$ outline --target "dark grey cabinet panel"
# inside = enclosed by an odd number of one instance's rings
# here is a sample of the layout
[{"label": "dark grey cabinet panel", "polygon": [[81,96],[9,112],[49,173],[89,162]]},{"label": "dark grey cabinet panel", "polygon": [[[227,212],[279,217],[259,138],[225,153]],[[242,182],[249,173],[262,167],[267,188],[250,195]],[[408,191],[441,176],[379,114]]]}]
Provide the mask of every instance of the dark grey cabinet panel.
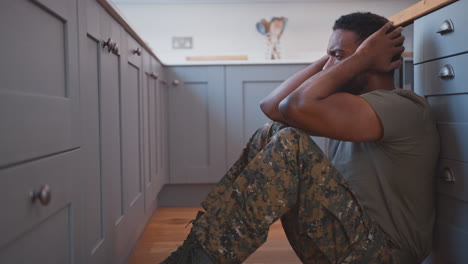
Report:
[{"label": "dark grey cabinet panel", "polygon": [[81,99],[82,105],[83,135],[83,154],[81,160],[82,164],[90,164],[81,170],[84,179],[83,187],[87,192],[81,211],[83,221],[82,228],[84,235],[83,242],[85,263],[104,263],[113,262],[115,255],[110,253],[114,244],[114,229],[117,221],[123,214],[122,198],[121,194],[122,190],[121,137],[121,122],[120,113],[121,91],[121,57],[111,52],[102,44],[109,38],[120,45],[120,28],[105,12],[96,1],[90,1],[80,2],[80,17],[87,18],[80,21],[80,49],[81,53],[80,70],[80,78],[82,86],[82,94]]},{"label": "dark grey cabinet panel", "polygon": [[[162,159],[167,151],[167,143],[163,144],[160,135],[167,135],[165,104],[159,104],[167,95],[160,96],[159,80],[144,85],[142,48],[96,0],[20,0],[0,2],[1,55],[5,59],[1,60],[0,115],[0,185],[6,188],[0,195],[5,204],[0,222],[0,263],[125,263],[155,206],[158,189],[167,177],[167,167]],[[40,190],[46,185],[50,187],[52,199],[43,205],[38,200],[32,201],[31,194]],[[150,167],[154,168],[151,189],[145,190],[145,176],[150,174]],[[153,149],[154,162],[148,154]],[[153,67],[162,72],[161,64]],[[150,122],[154,118],[153,127],[150,132]],[[155,63],[148,60],[150,67]],[[145,207],[145,197],[149,206]]]},{"label": "dark grey cabinet panel", "polygon": [[[463,44],[468,32],[465,26],[467,19],[465,13],[466,1],[459,1],[415,21],[415,36],[414,49],[415,59],[414,76],[415,92],[426,97],[436,117],[441,141],[441,149],[436,181],[437,201],[437,218],[434,237],[434,247],[431,255],[424,264],[436,263],[465,263],[468,258],[466,248],[468,244],[468,186],[466,182],[468,175],[467,167],[468,155],[468,143],[466,136],[468,129],[467,101],[468,96],[466,67],[468,59],[467,55],[462,53],[468,50]],[[454,31],[441,34],[435,33],[443,23],[448,24],[453,23]]]},{"label": "dark grey cabinet panel", "polygon": [[[78,176],[74,162],[78,159],[79,150],[53,156],[21,165],[0,170],[0,185],[5,188],[0,194],[0,198],[4,202],[0,210],[4,212],[0,218],[0,263],[54,263],[58,264],[71,262],[74,257],[72,253],[77,249],[73,239],[80,236],[76,233],[74,222],[71,217],[75,214],[78,203],[73,196],[73,179]],[[42,190],[45,185],[49,185],[50,202],[42,204],[40,200],[32,201],[31,194]]]},{"label": "dark grey cabinet panel", "polygon": [[82,187],[87,191],[84,197],[84,206],[81,210],[83,217],[84,248],[87,263],[98,263],[103,261],[105,252],[104,247],[107,241],[107,235],[109,232],[109,228],[105,229],[104,221],[107,217],[104,212],[108,209],[105,203],[102,191],[104,190],[104,176],[100,162],[103,149],[101,145],[101,118],[100,109],[102,98],[102,94],[100,82],[100,63],[101,41],[89,35],[82,42],[81,84],[82,112],[83,127],[82,132],[83,141],[81,162],[88,165],[81,167],[80,173],[85,180]]},{"label": "dark grey cabinet panel", "polygon": [[460,264],[465,263],[468,258],[468,252],[465,247],[468,243],[468,214],[459,212],[468,212],[468,203],[440,194],[437,198],[438,217],[434,237],[435,241],[432,255],[429,263],[440,264],[451,263]]},{"label": "dark grey cabinet panel", "polygon": [[293,74],[307,65],[263,65],[261,66],[226,66],[226,91],[227,127],[227,165],[230,166],[238,157],[244,146],[253,132],[264,124],[270,120],[264,115],[259,106],[260,101],[268,94],[285,80]]},{"label": "dark grey cabinet panel", "polygon": [[[46,221],[37,226],[31,231],[18,238],[18,240],[2,249],[2,253],[0,255],[0,263],[8,264],[25,263],[52,263],[61,264],[72,263],[72,255],[71,246],[73,242],[69,231],[71,222],[70,215],[70,207],[65,207],[58,212],[54,214]],[[43,243],[37,243],[42,240],[47,237],[47,242]],[[49,235],[54,233],[54,236]]]},{"label": "dark grey cabinet panel", "polygon": [[[419,63],[434,59],[452,55],[463,52],[467,52],[468,48],[466,45],[466,37],[468,34],[468,27],[465,26],[468,24],[468,18],[465,13],[468,7],[468,2],[464,1],[459,1],[446,7],[436,11],[415,21],[414,24],[414,62]],[[449,23],[453,30],[454,31],[446,31],[446,33],[437,33],[439,30],[448,28]]]},{"label": "dark grey cabinet panel", "polygon": [[0,62],[0,79],[2,83],[0,90],[0,162],[1,167],[46,156],[79,147],[79,110],[77,70],[78,64],[76,0],[70,0],[30,1],[24,0],[0,2],[0,30],[2,37],[0,44],[0,54],[2,58]]},{"label": "dark grey cabinet panel", "polygon": [[167,115],[168,113],[167,108],[168,104],[167,91],[167,86],[166,77],[162,65],[154,59],[152,59],[152,68],[157,77],[154,89],[154,111],[152,112],[154,115],[152,119],[155,123],[156,127],[153,134],[156,137],[153,144],[156,150],[153,160],[156,162],[154,172],[156,184],[156,189],[155,193],[159,193],[163,185],[168,182],[168,160],[167,149],[168,145],[167,134]]},{"label": "dark grey cabinet panel", "polygon": [[144,117],[146,122],[148,135],[145,145],[149,147],[145,160],[147,165],[146,167],[148,171],[145,175],[145,193],[146,197],[145,208],[150,211],[155,207],[157,194],[165,183],[167,182],[165,174],[166,167],[163,167],[162,159],[167,156],[162,148],[163,144],[163,129],[168,128],[163,124],[165,100],[162,96],[165,89],[163,80],[164,78],[162,66],[155,60],[144,52],[144,84],[148,94],[143,98],[146,106],[144,110],[148,113]]},{"label": "dark grey cabinet panel", "polygon": [[169,121],[170,169],[170,183],[211,183],[216,182],[225,174],[225,107],[224,70],[223,66],[201,66],[197,67],[173,67],[168,70],[169,90]]},{"label": "dark grey cabinet panel", "polygon": [[[415,92],[426,96],[435,95],[468,93],[468,54],[461,55],[433,61],[421,64],[415,65],[414,71],[415,81]],[[444,78],[439,76],[443,71],[449,69],[454,76],[450,78]]]},{"label": "dark grey cabinet panel", "polygon": [[[90,193],[86,198],[81,212],[84,220],[84,251],[86,263],[119,263],[126,259],[144,224],[144,205],[143,172],[140,162],[143,156],[141,149],[143,145],[140,141],[143,129],[141,125],[142,90],[142,62],[141,57],[133,53],[133,49],[138,48],[136,43],[110,16],[107,12],[94,1],[88,1],[81,4],[81,10],[88,19],[83,20],[81,34],[86,37],[80,43],[82,53],[81,74],[81,81],[83,85],[82,98],[83,140],[84,144],[82,162],[89,165],[81,171],[86,179],[84,188]],[[109,39],[115,43],[119,50],[110,50],[103,44]],[[91,22],[99,21],[99,27],[86,25]]]}]

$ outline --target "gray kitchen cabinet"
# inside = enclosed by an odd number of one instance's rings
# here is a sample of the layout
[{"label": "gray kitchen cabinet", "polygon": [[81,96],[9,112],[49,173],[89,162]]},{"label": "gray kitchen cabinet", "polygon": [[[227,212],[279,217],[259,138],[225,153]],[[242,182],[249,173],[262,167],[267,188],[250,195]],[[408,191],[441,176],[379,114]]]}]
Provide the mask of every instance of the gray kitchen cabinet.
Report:
[{"label": "gray kitchen cabinet", "polygon": [[170,183],[210,183],[217,182],[224,174],[226,169],[225,152],[225,105],[224,66],[196,66],[194,67],[172,67],[167,70],[167,78],[169,82],[168,101],[169,116],[168,125],[169,129]]},{"label": "gray kitchen cabinet", "polygon": [[[156,206],[156,197],[161,187],[167,180],[167,143],[163,137],[167,137],[167,102],[167,93],[162,76],[163,68],[127,31],[116,19],[114,13],[96,0],[19,0],[0,2],[1,61],[0,114],[0,185],[6,188],[0,195],[5,204],[0,217],[0,263],[124,263]],[[143,56],[147,56],[146,60],[152,71],[161,72],[158,81],[146,82]],[[150,174],[152,184],[146,186]]]},{"label": "gray kitchen cabinet", "polygon": [[156,175],[156,180],[158,181],[157,188],[157,193],[159,193],[163,185],[169,183],[169,159],[168,150],[169,146],[168,133],[168,85],[167,80],[166,69],[163,65],[153,58],[152,61],[153,68],[158,77],[156,100],[156,111],[155,109],[157,124],[157,141],[156,139],[157,153],[158,153],[157,158],[159,165]]},{"label": "gray kitchen cabinet", "polygon": [[[73,253],[79,251],[79,246],[76,242],[80,236],[76,229],[76,224],[74,216],[77,212],[77,207],[79,203],[73,194],[74,183],[73,179],[78,176],[75,162],[78,158],[79,151],[75,150],[40,159],[19,165],[6,168],[0,170],[0,184],[4,189],[0,194],[0,198],[4,201],[0,221],[0,263],[5,264],[30,263],[52,263],[56,264],[71,263],[76,260]],[[37,195],[35,200],[31,199],[33,192]],[[39,192],[44,193],[39,196]]]},{"label": "gray kitchen cabinet", "polygon": [[461,44],[468,34],[466,23],[467,19],[464,11],[468,8],[468,2],[464,1],[457,2],[416,20],[414,24],[415,35],[414,50],[415,54],[414,77],[414,92],[426,97],[436,117],[441,141],[441,148],[436,176],[436,197],[437,217],[434,235],[433,251],[430,257],[424,263],[465,263],[468,259],[468,253],[465,249],[468,245],[468,142],[466,138],[468,131],[467,105],[468,89],[466,84],[468,73],[468,49]]},{"label": "gray kitchen cabinet", "polygon": [[157,195],[163,186],[167,181],[167,170],[162,160],[168,156],[163,148],[163,130],[167,128],[163,121],[163,114],[165,114],[163,93],[165,89],[164,82],[164,74],[162,65],[144,51],[143,54],[144,68],[143,81],[144,91],[141,98],[143,100],[142,119],[145,133],[144,138],[146,155],[143,161],[145,169],[145,210],[151,214],[157,206]]},{"label": "gray kitchen cabinet", "polygon": [[167,175],[167,152],[165,151],[167,143],[165,130],[168,126],[165,124],[166,106],[166,100],[165,93],[166,89],[164,72],[162,65],[153,58],[148,56],[145,62],[145,77],[148,91],[148,95],[145,99],[148,105],[147,109],[148,113],[147,118],[149,136],[147,145],[149,146],[148,165],[149,172],[146,178],[145,184],[147,200],[152,203],[147,203],[147,207],[154,208],[157,201],[156,196],[159,192],[164,184],[168,182]]},{"label": "gray kitchen cabinet", "polygon": [[235,162],[252,133],[257,129],[270,120],[264,115],[259,106],[260,101],[268,94],[294,73],[307,66],[308,65],[271,65],[239,66],[226,66],[226,88],[227,130],[227,162],[229,166]]},{"label": "gray kitchen cabinet", "polygon": [[[147,90],[142,84],[142,56],[134,52],[142,47],[121,27],[121,39],[122,47],[120,51],[121,60],[123,60],[123,64],[121,70],[122,77],[121,82],[120,98],[121,138],[121,163],[122,169],[121,173],[122,184],[121,189],[117,191],[116,195],[110,198],[114,201],[114,206],[119,206],[119,213],[115,219],[115,253],[118,261],[122,261],[129,256],[134,245],[143,229],[146,222],[144,204],[144,174],[148,172],[141,165],[141,161],[145,159],[148,155],[148,124],[144,122],[140,122],[140,117],[149,115],[144,110],[142,113],[141,109],[147,109],[145,102],[142,97],[147,98]],[[143,134],[143,141],[140,139]],[[143,130],[144,133],[139,132]]]},{"label": "gray kitchen cabinet", "polygon": [[148,96],[148,88],[144,84],[144,71],[143,56],[147,55],[142,48],[97,2],[90,0],[85,2],[80,2],[80,15],[86,19],[81,20],[80,41],[81,59],[82,108],[83,132],[83,147],[82,164],[90,164],[82,169],[82,175],[85,179],[83,188],[87,193],[81,213],[83,219],[85,263],[121,263],[126,260],[143,229],[148,218],[145,212],[145,175],[150,172],[147,168],[149,151],[148,140],[148,105],[146,100]]},{"label": "gray kitchen cabinet", "polygon": [[156,183],[155,179],[158,168],[156,161],[158,157],[157,146],[157,138],[158,136],[156,132],[157,127],[155,115],[157,114],[155,105],[156,97],[157,82],[156,75],[151,64],[151,57],[145,52],[143,52],[143,82],[144,92],[140,97],[141,101],[143,102],[141,110],[142,114],[140,118],[145,129],[141,130],[145,132],[141,141],[144,147],[145,154],[143,159],[141,160],[144,171],[145,181],[144,179],[145,197],[145,211],[151,210],[152,205],[155,201],[153,196],[156,188]]},{"label": "gray kitchen cabinet", "polygon": [[0,42],[1,66],[0,77],[1,82],[0,93],[0,184],[4,189],[0,194],[0,198],[4,201],[0,216],[0,263],[73,263],[74,253],[80,250],[80,245],[74,241],[80,238],[74,216],[77,212],[78,205],[77,194],[73,192],[73,185],[79,184],[76,163],[81,142],[80,138],[79,91],[77,69],[78,71],[77,13],[75,0],[65,0],[33,1],[0,1],[0,31],[3,37]]},{"label": "gray kitchen cabinet", "polygon": [[79,130],[78,85],[76,73],[78,66],[76,0],[68,0],[34,1],[20,0],[18,1],[0,1],[0,30],[3,34],[0,42],[1,66],[0,77],[2,83],[0,89],[0,162],[0,168],[36,159],[70,150],[79,146]]},{"label": "gray kitchen cabinet", "polygon": [[82,210],[83,218],[84,242],[85,259],[86,263],[109,263],[115,260],[113,248],[115,236],[115,226],[122,213],[122,204],[121,192],[122,188],[121,139],[120,107],[121,95],[121,72],[122,64],[121,57],[110,50],[104,43],[109,40],[121,46],[120,37],[121,29],[101,7],[94,1],[80,1],[80,17],[86,18],[80,21],[80,50],[82,59],[80,63],[80,76],[82,88],[83,136],[83,152],[82,163],[93,165],[83,168],[84,188],[87,192]]}]

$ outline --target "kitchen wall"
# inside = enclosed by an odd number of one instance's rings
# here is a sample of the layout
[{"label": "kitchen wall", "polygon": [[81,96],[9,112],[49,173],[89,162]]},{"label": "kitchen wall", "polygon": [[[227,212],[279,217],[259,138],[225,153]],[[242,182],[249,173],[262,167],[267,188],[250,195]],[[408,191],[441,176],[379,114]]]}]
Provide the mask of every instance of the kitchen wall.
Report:
[{"label": "kitchen wall", "polygon": [[[418,1],[412,0],[375,1],[312,1],[308,3],[274,3],[202,4],[138,4],[123,0],[114,0],[114,4],[120,9],[123,15],[155,52],[164,64],[184,64],[187,56],[247,55],[250,61],[264,61],[265,55],[266,39],[256,31],[255,24],[263,18],[269,20],[274,16],[286,16],[289,20],[281,40],[281,51],[282,59],[297,61],[312,61],[324,54],[333,23],[340,15],[356,11],[369,11],[386,16],[390,16],[404,9]],[[193,48],[188,50],[180,49],[172,49],[172,36],[193,36]],[[412,34],[409,35],[406,47],[407,51],[412,51]]]}]

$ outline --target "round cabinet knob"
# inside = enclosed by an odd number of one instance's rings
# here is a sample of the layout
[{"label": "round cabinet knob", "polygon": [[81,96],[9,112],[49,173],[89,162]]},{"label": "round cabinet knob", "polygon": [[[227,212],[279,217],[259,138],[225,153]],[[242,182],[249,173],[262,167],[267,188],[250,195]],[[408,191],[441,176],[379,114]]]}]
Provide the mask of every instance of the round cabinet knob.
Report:
[{"label": "round cabinet knob", "polygon": [[109,53],[114,50],[114,49],[117,44],[110,38],[107,39],[107,40],[103,42],[103,48],[106,48],[107,47]]},{"label": "round cabinet knob", "polygon": [[113,53],[117,55],[120,55],[119,48],[118,44],[115,44],[112,50]]},{"label": "round cabinet knob", "polygon": [[152,72],[150,75],[152,78],[157,79],[159,78],[158,74],[156,72]]},{"label": "round cabinet knob", "polygon": [[449,64],[445,64],[440,70],[438,76],[439,77],[444,80],[454,79],[455,75],[453,67]]},{"label": "round cabinet knob", "polygon": [[447,167],[444,170],[443,175],[443,179],[447,182],[455,182],[455,177],[451,169]]},{"label": "round cabinet knob", "polygon": [[45,184],[46,185],[42,185],[40,189],[37,191],[32,191],[30,195],[31,195],[32,202],[34,203],[38,200],[42,205],[46,206],[50,203],[51,199],[51,190],[49,185]]},{"label": "round cabinet knob", "polygon": [[445,34],[449,33],[454,32],[454,26],[453,22],[449,19],[448,19],[444,21],[443,22],[440,26],[437,32],[438,33],[442,35]]},{"label": "round cabinet knob", "polygon": [[139,56],[141,56],[141,52],[142,52],[141,48],[138,48],[133,50],[133,54],[135,54]]},{"label": "round cabinet knob", "polygon": [[180,81],[178,80],[173,80],[172,84],[175,86],[176,86],[180,85]]}]

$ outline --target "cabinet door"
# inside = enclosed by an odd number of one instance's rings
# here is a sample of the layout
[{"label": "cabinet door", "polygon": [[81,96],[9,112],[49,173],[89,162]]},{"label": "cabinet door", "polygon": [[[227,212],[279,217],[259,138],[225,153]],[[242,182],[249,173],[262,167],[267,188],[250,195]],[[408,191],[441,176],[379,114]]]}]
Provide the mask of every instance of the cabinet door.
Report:
[{"label": "cabinet door", "polygon": [[[148,172],[146,166],[142,169],[141,162],[148,154],[148,126],[147,122],[142,121],[141,116],[147,116],[147,111],[142,111],[142,109],[147,109],[147,101],[142,99],[147,98],[147,91],[142,84],[142,60],[141,53],[134,52],[139,49],[141,50],[141,47],[122,27],[121,32],[121,40],[122,46],[120,50],[121,58],[123,62],[121,70],[122,78],[122,84],[120,97],[121,139],[121,150],[122,186],[120,190],[116,190],[115,196],[111,198],[114,202],[114,206],[119,206],[120,209],[116,215],[115,230],[116,243],[115,252],[118,261],[122,261],[129,255],[134,243],[138,238],[145,224],[144,195],[144,174]],[[141,141],[142,135],[144,142]]]},{"label": "cabinet door", "polygon": [[78,74],[77,21],[76,0],[37,0],[33,1],[23,0],[0,1],[0,31],[2,35],[0,43],[0,77],[1,83],[0,92],[0,168],[19,163],[66,151],[79,146]]},{"label": "cabinet door", "polygon": [[147,131],[146,144],[142,138],[141,143],[146,146],[147,151],[142,164],[145,168],[144,180],[145,196],[145,211],[150,214],[154,203],[154,199],[153,195],[155,187],[155,180],[158,167],[157,166],[157,158],[158,154],[156,149],[157,141],[156,128],[157,128],[155,116],[156,106],[155,100],[156,94],[155,89],[157,85],[157,80],[151,64],[151,57],[145,50],[143,53],[143,85],[146,92],[146,96],[141,95],[141,100],[145,102],[146,107],[141,108],[143,114],[141,117],[142,121],[146,126]]},{"label": "cabinet door", "polygon": [[109,50],[104,44],[109,39],[121,47],[120,36],[120,27],[96,1],[88,0],[79,2],[81,20],[80,41],[81,60],[80,65],[80,75],[82,90],[81,102],[83,106],[82,114],[83,126],[83,147],[82,164],[88,164],[81,169],[83,179],[83,188],[86,192],[82,210],[83,218],[85,263],[113,263],[117,258],[114,250],[115,240],[115,230],[121,224],[124,213],[122,166],[121,121],[121,111],[120,107],[122,83],[122,57]]},{"label": "cabinet door", "polygon": [[167,135],[166,131],[167,127],[165,123],[167,111],[165,109],[167,105],[167,96],[165,96],[167,89],[163,68],[162,66],[156,59],[152,58],[152,68],[157,77],[154,88],[154,96],[155,108],[153,113],[156,126],[154,134],[156,136],[155,143],[156,153],[155,158],[156,162],[155,174],[156,186],[155,195],[159,192],[164,184],[167,183],[167,167],[165,160],[167,161],[167,156],[165,151],[165,147],[167,144],[167,140],[164,139]]},{"label": "cabinet door", "polygon": [[149,156],[148,163],[149,172],[146,176],[145,186],[146,204],[146,210],[152,211],[156,205],[156,197],[162,186],[165,182],[165,177],[162,165],[163,152],[162,149],[162,130],[167,126],[163,126],[162,117],[161,93],[162,85],[162,67],[155,59],[145,52],[145,76],[144,76],[147,89],[147,96],[144,98],[147,103],[147,118],[149,137],[148,136]]},{"label": "cabinet door", "polygon": [[[0,206],[1,214],[0,223],[0,263],[10,264],[23,263],[51,263],[55,264],[76,263],[76,239],[80,235],[75,233],[74,228],[75,222],[73,218],[76,212],[77,203],[72,197],[73,190],[72,179],[77,176],[75,163],[78,158],[79,149],[71,152],[64,153],[0,170],[0,186],[4,187],[0,194],[0,198],[3,202]],[[40,192],[49,195],[49,201],[45,195],[42,200],[38,199],[32,200],[30,194]]]},{"label": "cabinet door", "polygon": [[225,104],[224,75],[223,66],[207,66],[205,67],[175,67],[169,69],[169,124],[170,168],[170,183],[211,183],[216,182],[225,174]]},{"label": "cabinet door", "polygon": [[227,129],[227,161],[229,166],[236,161],[249,138],[255,131],[269,120],[263,113],[259,106],[260,101],[268,94],[282,83],[286,79],[296,72],[305,67],[307,65],[264,65],[260,66],[226,66],[226,89]]}]

